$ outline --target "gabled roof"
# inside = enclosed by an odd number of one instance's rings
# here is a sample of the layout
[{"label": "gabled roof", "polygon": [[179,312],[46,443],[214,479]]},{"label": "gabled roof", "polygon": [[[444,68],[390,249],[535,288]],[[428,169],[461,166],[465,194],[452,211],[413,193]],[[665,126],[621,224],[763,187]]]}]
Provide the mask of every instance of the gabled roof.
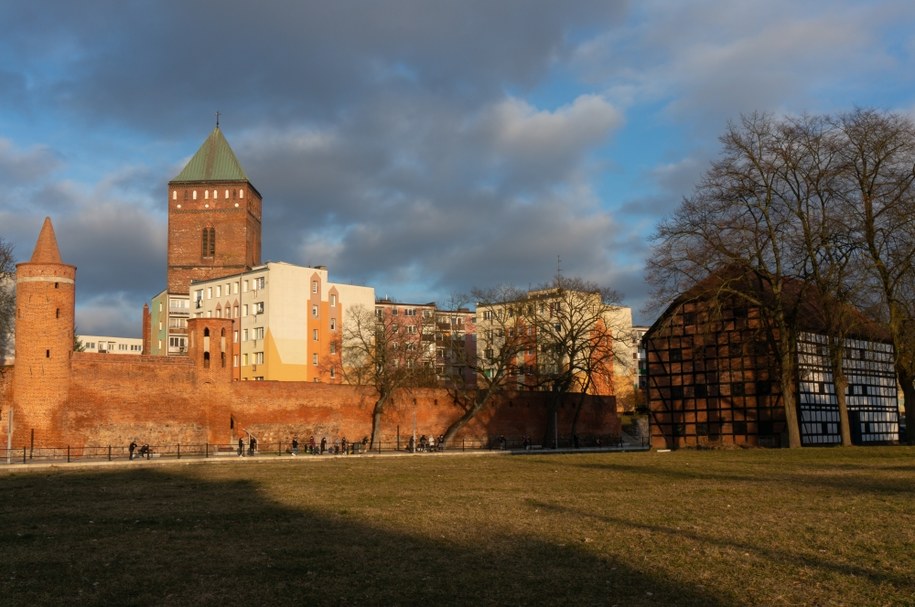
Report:
[{"label": "gabled roof", "polygon": [[46,217],[44,221],[30,261],[33,263],[58,264],[62,263],[54,230],[50,218]]},{"label": "gabled roof", "polygon": [[[891,339],[886,326],[850,304],[831,301],[829,297],[818,290],[813,283],[790,277],[784,277],[781,301],[788,314],[793,317],[798,330],[824,334],[829,332],[829,317],[841,313],[844,317],[846,338],[857,337],[889,343]],[[699,281],[675,299],[649,328],[642,339],[649,339],[666,324],[667,319],[679,308],[687,302],[708,302],[722,296],[733,305],[735,298],[740,299],[739,292],[746,298],[741,305],[751,307],[750,300],[756,300],[774,306],[775,297],[770,283],[759,276],[735,266],[721,268]]]},{"label": "gabled roof", "polygon": [[217,126],[180,173],[171,182],[180,182],[248,181],[248,177],[222,133]]}]

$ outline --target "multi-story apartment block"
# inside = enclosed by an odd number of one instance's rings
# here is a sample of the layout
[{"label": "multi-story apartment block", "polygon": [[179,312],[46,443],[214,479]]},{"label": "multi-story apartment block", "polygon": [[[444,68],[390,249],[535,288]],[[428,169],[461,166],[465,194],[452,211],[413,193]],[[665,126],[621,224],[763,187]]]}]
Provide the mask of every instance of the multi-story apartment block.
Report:
[{"label": "multi-story apartment block", "polygon": [[83,351],[87,352],[104,353],[124,355],[139,355],[143,354],[143,340],[140,338],[133,338],[91,335],[78,335],[77,340]]},{"label": "multi-story apartment block", "polygon": [[476,386],[476,374],[474,368],[476,364],[476,314],[465,307],[454,310],[435,310],[435,360],[434,364],[436,376],[441,385]]},{"label": "multi-story apartment block", "polygon": [[[548,389],[549,378],[561,373],[563,368],[573,369],[573,391],[584,391],[591,394],[615,395],[618,399],[632,394],[632,342],[632,317],[630,308],[606,304],[598,292],[578,291],[562,289],[529,290],[524,296],[511,301],[495,303],[477,303],[477,356],[480,361],[493,361],[508,347],[512,353],[511,374],[518,387],[526,389]],[[483,362],[491,367],[485,370],[488,376],[496,370],[493,364]]]},{"label": "multi-story apartment block", "polygon": [[397,339],[405,343],[405,364],[422,366],[439,385],[468,385],[474,382],[473,368],[476,353],[475,338],[475,313],[465,308],[454,310],[440,310],[434,302],[420,304],[401,302],[383,297],[375,302],[376,321],[388,339]]},{"label": "multi-story apartment block", "polygon": [[194,317],[233,319],[232,350],[234,377],[239,380],[307,381],[333,383],[342,383],[341,362],[341,338],[348,311],[359,306],[370,311],[374,304],[374,288],[329,282],[326,267],[306,267],[278,262],[269,262],[245,272],[213,279],[191,282],[190,315]]}]

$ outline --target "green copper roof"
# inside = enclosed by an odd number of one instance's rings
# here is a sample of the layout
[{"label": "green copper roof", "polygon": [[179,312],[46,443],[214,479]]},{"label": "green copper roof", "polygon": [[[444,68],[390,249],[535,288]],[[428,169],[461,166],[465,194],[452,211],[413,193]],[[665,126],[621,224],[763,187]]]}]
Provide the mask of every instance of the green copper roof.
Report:
[{"label": "green copper roof", "polygon": [[172,181],[192,182],[197,181],[248,181],[248,177],[225,138],[217,126],[180,173]]}]

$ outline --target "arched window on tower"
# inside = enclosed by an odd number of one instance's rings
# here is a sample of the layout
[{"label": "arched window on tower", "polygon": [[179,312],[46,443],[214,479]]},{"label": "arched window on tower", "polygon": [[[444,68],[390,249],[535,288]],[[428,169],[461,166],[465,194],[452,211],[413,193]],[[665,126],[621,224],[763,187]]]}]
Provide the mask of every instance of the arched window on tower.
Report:
[{"label": "arched window on tower", "polygon": [[205,227],[202,231],[201,256],[205,258],[210,258],[215,256],[215,242],[216,244],[215,228],[211,227]]}]

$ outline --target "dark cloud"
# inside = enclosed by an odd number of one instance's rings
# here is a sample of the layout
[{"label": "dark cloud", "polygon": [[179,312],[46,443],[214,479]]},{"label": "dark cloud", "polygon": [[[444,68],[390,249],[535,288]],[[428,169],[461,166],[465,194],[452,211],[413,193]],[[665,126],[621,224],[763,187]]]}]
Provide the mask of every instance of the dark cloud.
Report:
[{"label": "dark cloud", "polygon": [[79,265],[80,331],[105,334],[133,328],[141,305],[165,285],[166,186],[206,138],[220,110],[222,129],[264,201],[264,259],[329,266],[332,280],[373,286],[382,294],[440,301],[455,292],[507,283],[523,287],[547,281],[558,269],[623,291],[636,314],[647,293],[641,273],[653,224],[676,207],[713,159],[721,129],[743,111],[815,110],[838,99],[866,103],[864,93],[893,87],[910,108],[911,71],[902,44],[881,41],[884,34],[914,20],[910,4],[888,0],[863,10],[853,2],[754,2],[632,3],[602,0],[335,1],[331,2],[200,0],[181,2],[0,2],[0,133],[0,236],[14,242],[19,257],[30,255],[43,216],[52,215],[66,261]]}]

